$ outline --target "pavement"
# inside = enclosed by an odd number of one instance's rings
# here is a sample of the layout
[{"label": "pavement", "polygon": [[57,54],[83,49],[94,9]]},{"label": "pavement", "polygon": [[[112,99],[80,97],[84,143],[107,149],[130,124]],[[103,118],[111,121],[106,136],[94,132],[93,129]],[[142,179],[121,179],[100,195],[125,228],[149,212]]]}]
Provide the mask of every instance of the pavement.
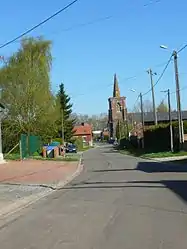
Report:
[{"label": "pavement", "polygon": [[45,196],[53,192],[54,190],[62,187],[75,177],[81,170],[81,166],[76,162],[67,162],[57,161],[53,162],[49,161],[31,160],[27,160],[23,161],[10,161],[6,164],[2,164],[0,168],[0,218],[11,214],[16,211],[17,211],[26,206],[35,202]]},{"label": "pavement", "polygon": [[168,165],[139,158],[122,155],[113,151],[110,146],[106,146],[90,150],[84,153],[84,168],[81,174],[63,188],[56,191],[30,206],[16,213],[12,216],[0,221],[0,244],[2,249],[11,249],[15,248],[24,249],[117,249],[187,249],[187,243],[187,167],[174,165]]}]

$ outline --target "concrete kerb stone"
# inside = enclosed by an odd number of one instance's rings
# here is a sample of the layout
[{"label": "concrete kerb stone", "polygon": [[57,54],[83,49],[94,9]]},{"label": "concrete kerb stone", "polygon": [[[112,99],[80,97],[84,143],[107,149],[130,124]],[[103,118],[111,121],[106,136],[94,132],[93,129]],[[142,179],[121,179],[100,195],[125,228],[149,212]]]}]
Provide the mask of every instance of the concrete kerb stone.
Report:
[{"label": "concrete kerb stone", "polygon": [[[169,161],[170,163],[168,164],[175,166],[177,165],[176,160],[176,158],[178,159],[177,160],[186,159],[187,157],[185,156],[177,157],[176,156],[174,160],[174,158],[175,157],[165,158],[153,158],[141,156],[137,157],[139,156],[130,155],[126,155],[122,153],[120,153],[121,155],[131,157],[138,159],[141,159],[139,158],[152,162],[156,162],[164,165],[168,165],[167,161],[168,162]],[[173,159],[173,161],[175,161],[175,163],[173,162],[172,164],[171,160],[172,161],[171,159]]]},{"label": "concrete kerb stone", "polygon": [[[150,158],[141,156],[140,158],[145,159],[143,160],[148,160],[152,162],[156,162],[164,165],[168,165],[168,161],[170,165],[176,166],[177,164],[176,160],[177,162],[177,160],[186,159],[186,157],[184,158],[179,158],[181,159],[178,158],[174,160],[173,161],[176,161],[172,163],[171,161],[173,160],[170,159],[174,159],[174,157],[166,158]],[[164,159],[166,160],[163,160]]]},{"label": "concrete kerb stone", "polygon": [[64,181],[60,182],[56,185],[37,185],[31,184],[28,186],[36,186],[45,187],[48,189],[38,194],[32,195],[24,198],[14,203],[7,206],[0,210],[0,219],[3,219],[31,205],[45,197],[57,190],[63,189],[64,186],[69,183],[82,172],[84,166],[83,165],[83,154],[81,154],[77,167],[77,170],[69,177]]},{"label": "concrete kerb stone", "polygon": [[61,189],[75,178],[81,173],[84,167],[83,166],[83,153],[81,153],[78,165],[76,171],[69,177],[64,181],[62,181],[55,185],[51,185],[54,190],[58,190]]}]

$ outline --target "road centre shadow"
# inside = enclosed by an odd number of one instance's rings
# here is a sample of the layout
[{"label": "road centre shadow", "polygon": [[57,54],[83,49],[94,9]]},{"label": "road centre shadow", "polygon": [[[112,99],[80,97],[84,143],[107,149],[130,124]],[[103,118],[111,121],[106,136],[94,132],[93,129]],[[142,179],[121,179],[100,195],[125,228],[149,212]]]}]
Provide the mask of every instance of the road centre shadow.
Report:
[{"label": "road centre shadow", "polygon": [[[77,182],[76,184],[71,184],[65,188],[70,189],[113,189],[136,188],[150,188],[150,189],[154,188],[161,189],[165,188],[170,190],[184,201],[187,202],[187,180],[180,180],[177,176],[179,175],[177,173],[187,173],[187,165],[173,165],[160,163],[158,162],[144,161],[138,163],[136,168],[117,168],[113,167],[113,168],[93,170],[92,172],[104,173],[113,174],[114,172],[118,172],[122,174],[128,171],[139,171],[152,174],[157,173],[175,173],[175,178],[175,180],[171,179],[171,180],[145,181],[92,181],[92,177],[88,178],[90,180]],[[185,178],[187,179],[187,174]],[[110,177],[111,180],[111,174]],[[163,177],[165,176],[160,176]]]}]

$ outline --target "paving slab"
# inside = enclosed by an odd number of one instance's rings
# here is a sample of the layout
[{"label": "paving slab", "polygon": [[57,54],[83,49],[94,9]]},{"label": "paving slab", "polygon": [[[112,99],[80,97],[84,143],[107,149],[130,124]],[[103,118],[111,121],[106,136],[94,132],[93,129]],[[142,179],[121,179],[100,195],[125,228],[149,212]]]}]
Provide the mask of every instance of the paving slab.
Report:
[{"label": "paving slab", "polygon": [[11,161],[5,164],[2,164],[0,168],[0,217],[11,213],[36,201],[49,194],[58,188],[61,188],[79,174],[82,168],[80,162],[57,162],[33,160],[27,160],[23,161]]}]

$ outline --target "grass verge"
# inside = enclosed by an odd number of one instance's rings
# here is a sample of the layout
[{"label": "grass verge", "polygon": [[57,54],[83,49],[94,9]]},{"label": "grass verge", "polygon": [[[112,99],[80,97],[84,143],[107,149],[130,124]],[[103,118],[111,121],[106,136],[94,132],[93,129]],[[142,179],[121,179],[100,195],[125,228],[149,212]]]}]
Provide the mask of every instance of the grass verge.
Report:
[{"label": "grass verge", "polygon": [[[49,158],[44,158],[40,156],[35,156],[30,157],[28,158],[36,160],[51,161],[73,161],[71,162],[75,161],[79,161],[80,159],[80,155],[78,154],[71,154],[67,155],[65,157]],[[18,154],[10,154],[4,158],[7,160],[20,160],[20,155]]]},{"label": "grass verge", "polygon": [[143,151],[145,150],[130,149],[128,150],[119,150],[121,154],[130,155],[138,157],[151,158],[159,158],[174,157],[187,156],[187,152],[186,151],[174,152],[173,153],[168,151],[166,152],[162,152],[150,153]]}]

